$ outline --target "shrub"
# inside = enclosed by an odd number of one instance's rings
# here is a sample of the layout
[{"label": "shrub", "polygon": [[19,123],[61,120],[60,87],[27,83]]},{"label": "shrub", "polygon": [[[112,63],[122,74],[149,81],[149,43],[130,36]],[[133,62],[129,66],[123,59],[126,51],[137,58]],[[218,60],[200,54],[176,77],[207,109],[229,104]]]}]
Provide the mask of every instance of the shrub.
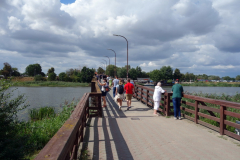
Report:
[{"label": "shrub", "polygon": [[36,75],[34,78],[35,81],[42,81],[43,77],[43,76],[39,74],[40,75]]},{"label": "shrub", "polygon": [[54,81],[56,78],[56,74],[54,73],[49,73],[48,76],[48,81]]},{"label": "shrub", "polygon": [[25,133],[25,135],[19,135],[17,134],[18,130],[18,127],[17,112],[27,107],[27,105],[24,105],[25,100],[24,95],[20,95],[14,99],[12,93],[14,91],[8,92],[6,92],[7,90],[11,85],[10,81],[6,81],[0,80],[0,127],[0,159],[22,159],[29,149],[26,148],[32,148],[27,144],[28,137]]},{"label": "shrub", "polygon": [[43,118],[47,118],[54,117],[55,115],[55,111],[53,107],[42,107],[38,109],[34,108],[29,110],[29,116],[31,119],[32,120],[42,120]]}]

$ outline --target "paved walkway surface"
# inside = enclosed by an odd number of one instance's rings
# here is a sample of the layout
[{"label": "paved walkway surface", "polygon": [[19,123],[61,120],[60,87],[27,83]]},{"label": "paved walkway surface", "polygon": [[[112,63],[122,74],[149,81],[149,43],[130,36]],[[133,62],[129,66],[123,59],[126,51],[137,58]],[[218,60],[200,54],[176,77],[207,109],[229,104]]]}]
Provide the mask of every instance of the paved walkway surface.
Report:
[{"label": "paved walkway surface", "polygon": [[197,125],[186,119],[180,120],[176,120],[162,116],[157,117],[153,116],[153,110],[149,108],[135,99],[132,102],[132,108],[127,111],[126,102],[123,103],[122,111],[119,111],[117,104],[112,100],[112,91],[110,91],[107,96],[107,108],[103,108],[104,118],[93,118],[90,123],[90,127],[88,129],[90,135],[85,137],[85,143],[88,147],[90,158],[96,160],[100,159],[105,160],[119,159],[124,160],[132,159],[139,160],[178,159],[197,159],[238,160],[240,159],[240,142],[225,136],[221,136],[216,132],[200,125]]}]

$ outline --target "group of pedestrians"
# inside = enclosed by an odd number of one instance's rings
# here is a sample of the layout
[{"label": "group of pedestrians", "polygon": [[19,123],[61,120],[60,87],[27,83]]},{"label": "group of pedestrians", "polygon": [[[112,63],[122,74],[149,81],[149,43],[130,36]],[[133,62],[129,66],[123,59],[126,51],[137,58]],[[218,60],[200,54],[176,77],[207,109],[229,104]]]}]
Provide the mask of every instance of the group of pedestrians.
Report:
[{"label": "group of pedestrians", "polygon": [[[177,120],[177,119],[181,120],[181,112],[180,108],[181,104],[181,100],[183,95],[183,89],[182,85],[179,84],[179,79],[177,79],[176,78],[175,83],[172,87],[172,94],[173,92],[172,99],[174,111],[174,119]],[[154,112],[153,114],[158,117],[157,110],[159,110],[160,103],[161,99],[161,94],[165,92],[167,90],[163,90],[159,81],[155,87],[155,88],[153,96],[154,104]]]},{"label": "group of pedestrians", "polygon": [[[107,76],[107,78],[102,78],[100,83],[99,78],[98,81],[101,88],[103,102],[103,106],[101,107],[106,107],[106,97],[107,93],[106,88],[108,88],[112,87],[114,100],[118,105],[120,111],[122,107],[122,103],[126,96],[127,104],[127,109],[128,111],[131,107],[131,100],[133,96],[134,90],[134,84],[130,82],[130,79],[127,79],[127,82],[124,86],[124,80],[122,79],[119,80],[117,75],[113,81],[111,77]],[[175,83],[172,87],[172,94],[173,92],[172,99],[174,111],[174,118],[175,120],[180,119],[181,121],[181,112],[180,107],[181,103],[181,99],[183,95],[183,87],[179,84],[179,80],[177,79],[176,78]],[[154,104],[154,111],[153,115],[158,116],[157,112],[159,109],[161,98],[161,94],[166,92],[166,90],[163,90],[161,86],[161,82],[158,82],[156,86],[155,87],[153,96]]]},{"label": "group of pedestrians", "polygon": [[98,82],[101,87],[102,96],[103,102],[103,106],[101,107],[106,107],[106,97],[107,93],[106,88],[108,88],[112,87],[113,92],[113,96],[115,101],[118,105],[119,106],[119,110],[121,110],[122,106],[122,103],[126,96],[127,104],[127,109],[128,111],[131,107],[131,100],[133,96],[134,90],[134,86],[131,82],[130,84],[130,79],[127,79],[127,82],[124,86],[124,81],[125,80],[121,79],[119,81],[118,76],[115,76],[115,78],[113,81],[110,76],[109,78],[108,75],[106,79],[105,78],[101,79],[101,83],[99,79],[98,78]]}]

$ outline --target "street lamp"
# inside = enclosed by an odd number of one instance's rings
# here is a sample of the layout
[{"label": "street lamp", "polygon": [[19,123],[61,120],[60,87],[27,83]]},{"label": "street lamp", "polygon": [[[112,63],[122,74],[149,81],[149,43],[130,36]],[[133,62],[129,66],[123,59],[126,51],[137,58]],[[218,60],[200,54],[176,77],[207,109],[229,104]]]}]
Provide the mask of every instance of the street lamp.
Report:
[{"label": "street lamp", "polygon": [[110,58],[108,56],[104,56],[107,57],[109,60],[109,66],[110,64]]},{"label": "street lamp", "polygon": [[127,42],[127,80],[128,78],[128,41],[124,36],[120,35],[113,34],[113,36],[119,36],[124,38]]},{"label": "street lamp", "polygon": [[116,52],[114,50],[110,49],[107,49],[113,51],[115,54],[115,77],[116,75]]}]

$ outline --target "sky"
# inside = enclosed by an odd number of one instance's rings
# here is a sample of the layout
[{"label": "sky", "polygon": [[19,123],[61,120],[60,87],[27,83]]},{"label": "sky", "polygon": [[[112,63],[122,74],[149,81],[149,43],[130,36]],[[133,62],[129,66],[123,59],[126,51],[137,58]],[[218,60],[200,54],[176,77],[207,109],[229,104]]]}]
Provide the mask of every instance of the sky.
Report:
[{"label": "sky", "polygon": [[128,42],[128,62],[131,67],[141,66],[142,70],[148,72],[155,69],[159,69],[163,66],[170,66],[174,69],[178,68],[183,73],[205,74],[210,75],[235,77],[240,74],[240,32],[239,28],[240,24],[240,0],[152,0],[151,3],[146,0],[75,0],[36,0],[32,1],[28,0],[0,0],[0,68],[3,68],[3,63],[8,62],[13,67],[17,67],[20,72],[24,72],[26,67],[30,64],[40,63],[45,74],[49,68],[54,67],[57,74],[64,72],[71,68],[81,68],[84,66],[91,68],[103,67],[104,60],[108,61],[107,55],[110,59],[110,63],[114,64],[115,56],[114,52],[106,49],[113,49],[117,55],[117,66],[120,67],[127,65],[127,43],[125,39],[121,37],[113,36],[113,34],[121,35],[127,38]]}]

